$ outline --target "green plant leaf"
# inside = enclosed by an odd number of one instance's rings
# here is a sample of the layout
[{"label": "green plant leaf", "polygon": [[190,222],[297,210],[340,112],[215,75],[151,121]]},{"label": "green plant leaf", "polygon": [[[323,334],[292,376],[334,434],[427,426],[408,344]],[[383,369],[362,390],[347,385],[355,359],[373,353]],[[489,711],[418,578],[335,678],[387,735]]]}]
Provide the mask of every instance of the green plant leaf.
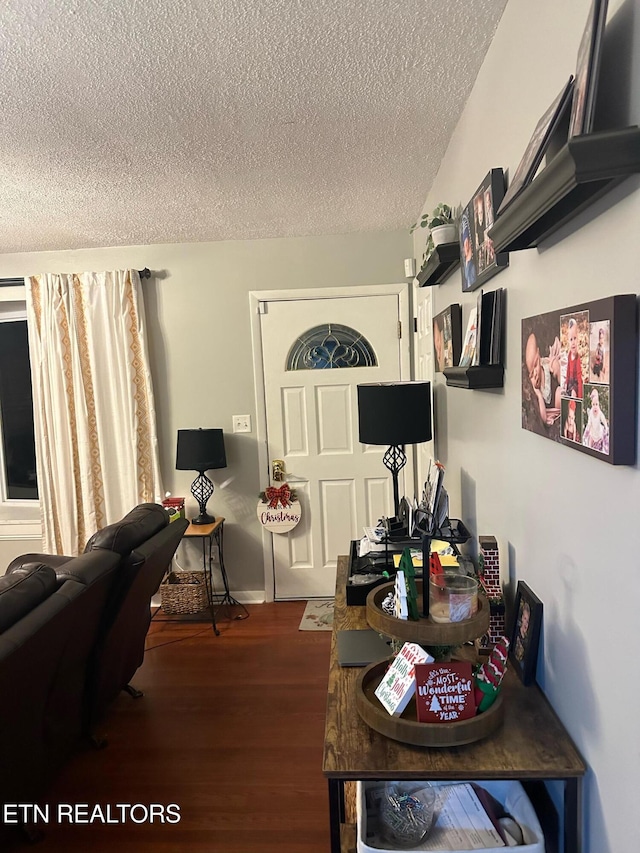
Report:
[{"label": "green plant leaf", "polygon": [[428,227],[431,228],[437,227],[444,224],[450,224],[454,222],[454,218],[452,214],[452,210],[450,206],[440,202],[434,209],[431,215],[427,216],[428,223]]}]

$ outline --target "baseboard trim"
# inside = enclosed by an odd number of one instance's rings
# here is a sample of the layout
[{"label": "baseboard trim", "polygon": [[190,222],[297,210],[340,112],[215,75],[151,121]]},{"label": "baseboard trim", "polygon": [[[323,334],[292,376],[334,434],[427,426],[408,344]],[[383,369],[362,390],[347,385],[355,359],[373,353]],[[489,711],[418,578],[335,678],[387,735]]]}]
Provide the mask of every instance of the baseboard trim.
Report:
[{"label": "baseboard trim", "polygon": [[231,594],[238,602],[245,604],[261,604],[266,602],[265,590],[249,590],[233,591],[232,589]]},{"label": "baseboard trim", "polygon": [[[265,590],[249,590],[235,591],[231,590],[231,595],[239,602],[243,604],[262,604],[266,602]],[[159,591],[151,598],[151,607],[161,607],[161,595]]]}]

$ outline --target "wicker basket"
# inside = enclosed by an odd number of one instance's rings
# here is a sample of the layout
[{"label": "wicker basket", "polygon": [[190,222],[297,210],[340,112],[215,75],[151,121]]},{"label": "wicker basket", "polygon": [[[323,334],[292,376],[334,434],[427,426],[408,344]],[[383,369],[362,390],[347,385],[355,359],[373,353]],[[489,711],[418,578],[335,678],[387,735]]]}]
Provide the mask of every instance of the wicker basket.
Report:
[{"label": "wicker basket", "polygon": [[161,605],[164,612],[171,615],[184,614],[194,614],[206,609],[208,602],[203,572],[186,571],[170,572],[167,578],[160,586],[161,600]]}]

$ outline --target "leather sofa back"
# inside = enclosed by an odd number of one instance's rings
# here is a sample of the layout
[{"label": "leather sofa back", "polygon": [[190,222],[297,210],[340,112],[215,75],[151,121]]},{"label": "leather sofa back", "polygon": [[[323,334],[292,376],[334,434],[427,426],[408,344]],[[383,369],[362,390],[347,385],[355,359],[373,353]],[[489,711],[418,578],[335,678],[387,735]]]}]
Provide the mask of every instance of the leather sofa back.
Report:
[{"label": "leather sofa back", "polygon": [[0,635],[56,591],[59,584],[54,570],[40,563],[31,563],[25,565],[20,571],[13,574],[0,577]]},{"label": "leather sofa back", "polygon": [[115,552],[122,556],[127,556],[139,546],[169,523],[168,514],[161,505],[150,503],[143,503],[136,507],[120,520],[97,531],[88,541],[85,547],[85,552],[100,548]]}]

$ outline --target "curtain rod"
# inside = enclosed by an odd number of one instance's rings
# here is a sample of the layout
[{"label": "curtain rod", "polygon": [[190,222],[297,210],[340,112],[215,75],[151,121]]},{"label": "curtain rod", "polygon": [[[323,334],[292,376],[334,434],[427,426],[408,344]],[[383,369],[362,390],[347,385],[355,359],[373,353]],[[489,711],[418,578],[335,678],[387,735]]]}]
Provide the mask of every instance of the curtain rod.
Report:
[{"label": "curtain rod", "polygon": [[[0,287],[11,286],[19,286],[24,285],[24,277],[19,277],[17,278],[0,278]],[[151,277],[151,271],[146,266],[143,270],[138,270],[139,275],[141,279],[147,279]]]}]

